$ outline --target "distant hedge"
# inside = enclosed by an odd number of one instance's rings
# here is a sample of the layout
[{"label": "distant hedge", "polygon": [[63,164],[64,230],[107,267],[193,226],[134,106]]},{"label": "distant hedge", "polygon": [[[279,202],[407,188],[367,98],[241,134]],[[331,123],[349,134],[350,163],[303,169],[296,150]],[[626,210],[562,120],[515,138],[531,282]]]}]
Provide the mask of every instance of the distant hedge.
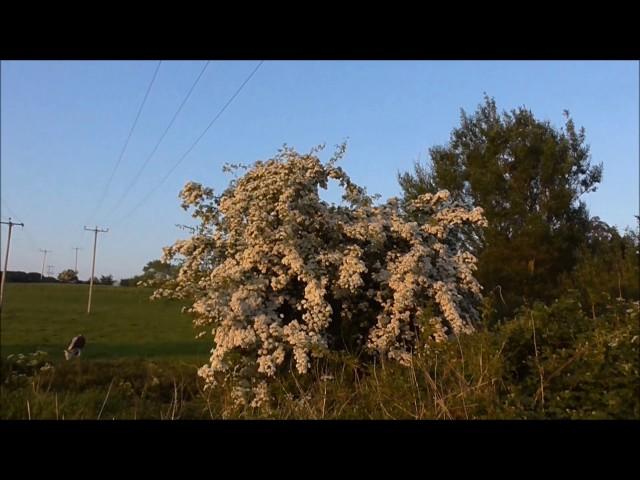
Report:
[{"label": "distant hedge", "polygon": [[[52,277],[47,277],[41,278],[41,274],[36,272],[29,272],[29,273],[21,271],[7,271],[7,282],[26,283],[60,283],[56,278]],[[2,278],[3,272],[0,272],[0,279]]]}]

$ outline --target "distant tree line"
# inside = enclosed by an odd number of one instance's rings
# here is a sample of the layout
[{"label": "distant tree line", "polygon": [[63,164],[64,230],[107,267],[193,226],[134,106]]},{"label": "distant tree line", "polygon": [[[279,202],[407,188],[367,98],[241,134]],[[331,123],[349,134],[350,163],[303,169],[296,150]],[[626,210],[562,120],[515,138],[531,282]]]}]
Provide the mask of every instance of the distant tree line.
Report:
[{"label": "distant tree line", "polygon": [[[161,260],[154,260],[147,263],[143,270],[142,274],[129,278],[121,279],[120,286],[129,287],[136,287],[141,282],[147,284],[156,286],[167,280],[176,276],[179,269],[179,265],[163,263]],[[76,272],[72,269],[65,269],[57,277],[49,276],[42,277],[40,273],[36,272],[12,271],[7,271],[7,281],[17,283],[56,283],[89,284],[89,279],[85,280],[80,280]],[[115,281],[113,275],[103,275],[99,278],[94,276],[94,284],[103,285],[114,285]],[[0,270],[0,280],[3,274]]]},{"label": "distant tree line", "polygon": [[[43,278],[40,273],[35,272],[13,271],[7,271],[7,282],[24,283],[60,283],[59,280],[54,277],[46,276]],[[2,277],[4,272],[0,272],[0,280]]]},{"label": "distant tree line", "polygon": [[[61,272],[58,277],[46,276],[43,278],[40,273],[35,272],[13,271],[7,271],[7,282],[18,283],[61,283],[84,284],[89,284],[89,278],[85,281],[79,280],[76,272],[71,269],[68,269]],[[109,285],[113,285],[114,281],[112,274],[105,276],[101,276],[100,278],[94,277],[94,284]],[[2,278],[3,272],[0,272],[0,279]]]}]

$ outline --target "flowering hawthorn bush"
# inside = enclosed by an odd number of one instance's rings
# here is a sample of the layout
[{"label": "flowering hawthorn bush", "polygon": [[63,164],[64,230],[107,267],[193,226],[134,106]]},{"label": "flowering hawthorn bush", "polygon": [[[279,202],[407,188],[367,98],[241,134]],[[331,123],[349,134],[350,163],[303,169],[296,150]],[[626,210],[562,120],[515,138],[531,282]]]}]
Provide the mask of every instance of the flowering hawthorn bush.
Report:
[{"label": "flowering hawthorn bush", "polygon": [[[182,205],[201,223],[193,236],[164,249],[164,260],[184,259],[176,278],[154,292],[154,298],[169,297],[189,300],[193,304],[188,308],[203,336],[210,329],[214,342],[210,362],[198,371],[210,387],[221,381],[232,381],[237,403],[258,406],[268,399],[267,380],[293,360],[300,375],[307,372],[312,357],[322,357],[332,350],[357,349],[408,365],[413,350],[424,346],[428,337],[440,341],[452,335],[473,332],[481,288],[473,276],[476,260],[469,252],[458,250],[457,234],[467,224],[487,225],[481,208],[470,210],[452,201],[447,191],[423,195],[403,206],[395,197],[380,205],[362,188],[353,183],[337,163],[346,150],[343,144],[325,165],[317,156],[320,146],[304,156],[285,146],[272,160],[257,162],[220,195],[197,183],[189,182],[181,192]],[[318,188],[326,188],[332,178],[343,188],[343,204],[335,206],[320,199]],[[421,224],[408,220],[417,216],[430,219]]]}]

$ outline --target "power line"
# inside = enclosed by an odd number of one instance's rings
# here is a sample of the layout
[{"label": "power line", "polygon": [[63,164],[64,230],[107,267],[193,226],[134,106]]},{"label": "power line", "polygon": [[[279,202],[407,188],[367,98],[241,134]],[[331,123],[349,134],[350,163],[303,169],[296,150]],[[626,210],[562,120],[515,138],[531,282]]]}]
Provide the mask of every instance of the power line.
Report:
[{"label": "power line", "polygon": [[159,61],[141,104],[139,108],[132,126],[129,132],[123,147],[100,198],[97,206],[89,220],[93,218],[99,210],[105,198],[111,183],[120,164],[137,123],[148,97],[155,80],[162,61]]},{"label": "power line", "polygon": [[136,211],[139,207],[149,199],[155,192],[168,178],[173,172],[184,160],[204,136],[207,132],[238,95],[264,62],[265,61],[260,61],[254,69],[235,92],[198,137],[161,180],[138,204],[117,222],[118,226],[120,224]]},{"label": "power line", "polygon": [[116,211],[132,188],[135,184],[160,145],[173,124],[203,75],[210,62],[211,61],[207,61],[197,77],[169,123],[160,137],[152,150],[118,201],[111,211],[109,215]]}]

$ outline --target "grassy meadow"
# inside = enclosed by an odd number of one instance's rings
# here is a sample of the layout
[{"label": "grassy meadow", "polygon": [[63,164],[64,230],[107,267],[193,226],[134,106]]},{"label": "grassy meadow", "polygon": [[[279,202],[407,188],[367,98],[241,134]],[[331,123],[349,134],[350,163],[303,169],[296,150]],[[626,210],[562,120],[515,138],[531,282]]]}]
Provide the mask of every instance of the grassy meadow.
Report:
[{"label": "grassy meadow", "polygon": [[[169,300],[149,301],[152,289],[94,286],[91,315],[87,315],[88,285],[7,283],[1,323],[2,392],[0,403],[0,419],[30,419],[175,418],[178,395],[193,398],[198,394],[196,369],[206,362],[211,347],[205,339],[196,340],[189,316],[181,313],[182,304]],[[80,358],[65,361],[63,351],[73,337],[83,333],[87,342]],[[54,368],[40,370],[47,363]],[[14,361],[21,354],[25,356],[22,361]]]},{"label": "grassy meadow", "polygon": [[82,354],[82,361],[114,359],[142,359],[206,361],[210,347],[205,340],[196,340],[190,318],[180,312],[182,305],[170,300],[149,301],[152,289],[94,286],[91,315],[87,315],[88,285],[7,283],[6,301],[2,313],[2,332],[1,341],[2,357],[13,354],[34,352],[38,350],[47,352],[51,361],[64,360],[63,351],[75,335],[84,334],[87,344]]}]

